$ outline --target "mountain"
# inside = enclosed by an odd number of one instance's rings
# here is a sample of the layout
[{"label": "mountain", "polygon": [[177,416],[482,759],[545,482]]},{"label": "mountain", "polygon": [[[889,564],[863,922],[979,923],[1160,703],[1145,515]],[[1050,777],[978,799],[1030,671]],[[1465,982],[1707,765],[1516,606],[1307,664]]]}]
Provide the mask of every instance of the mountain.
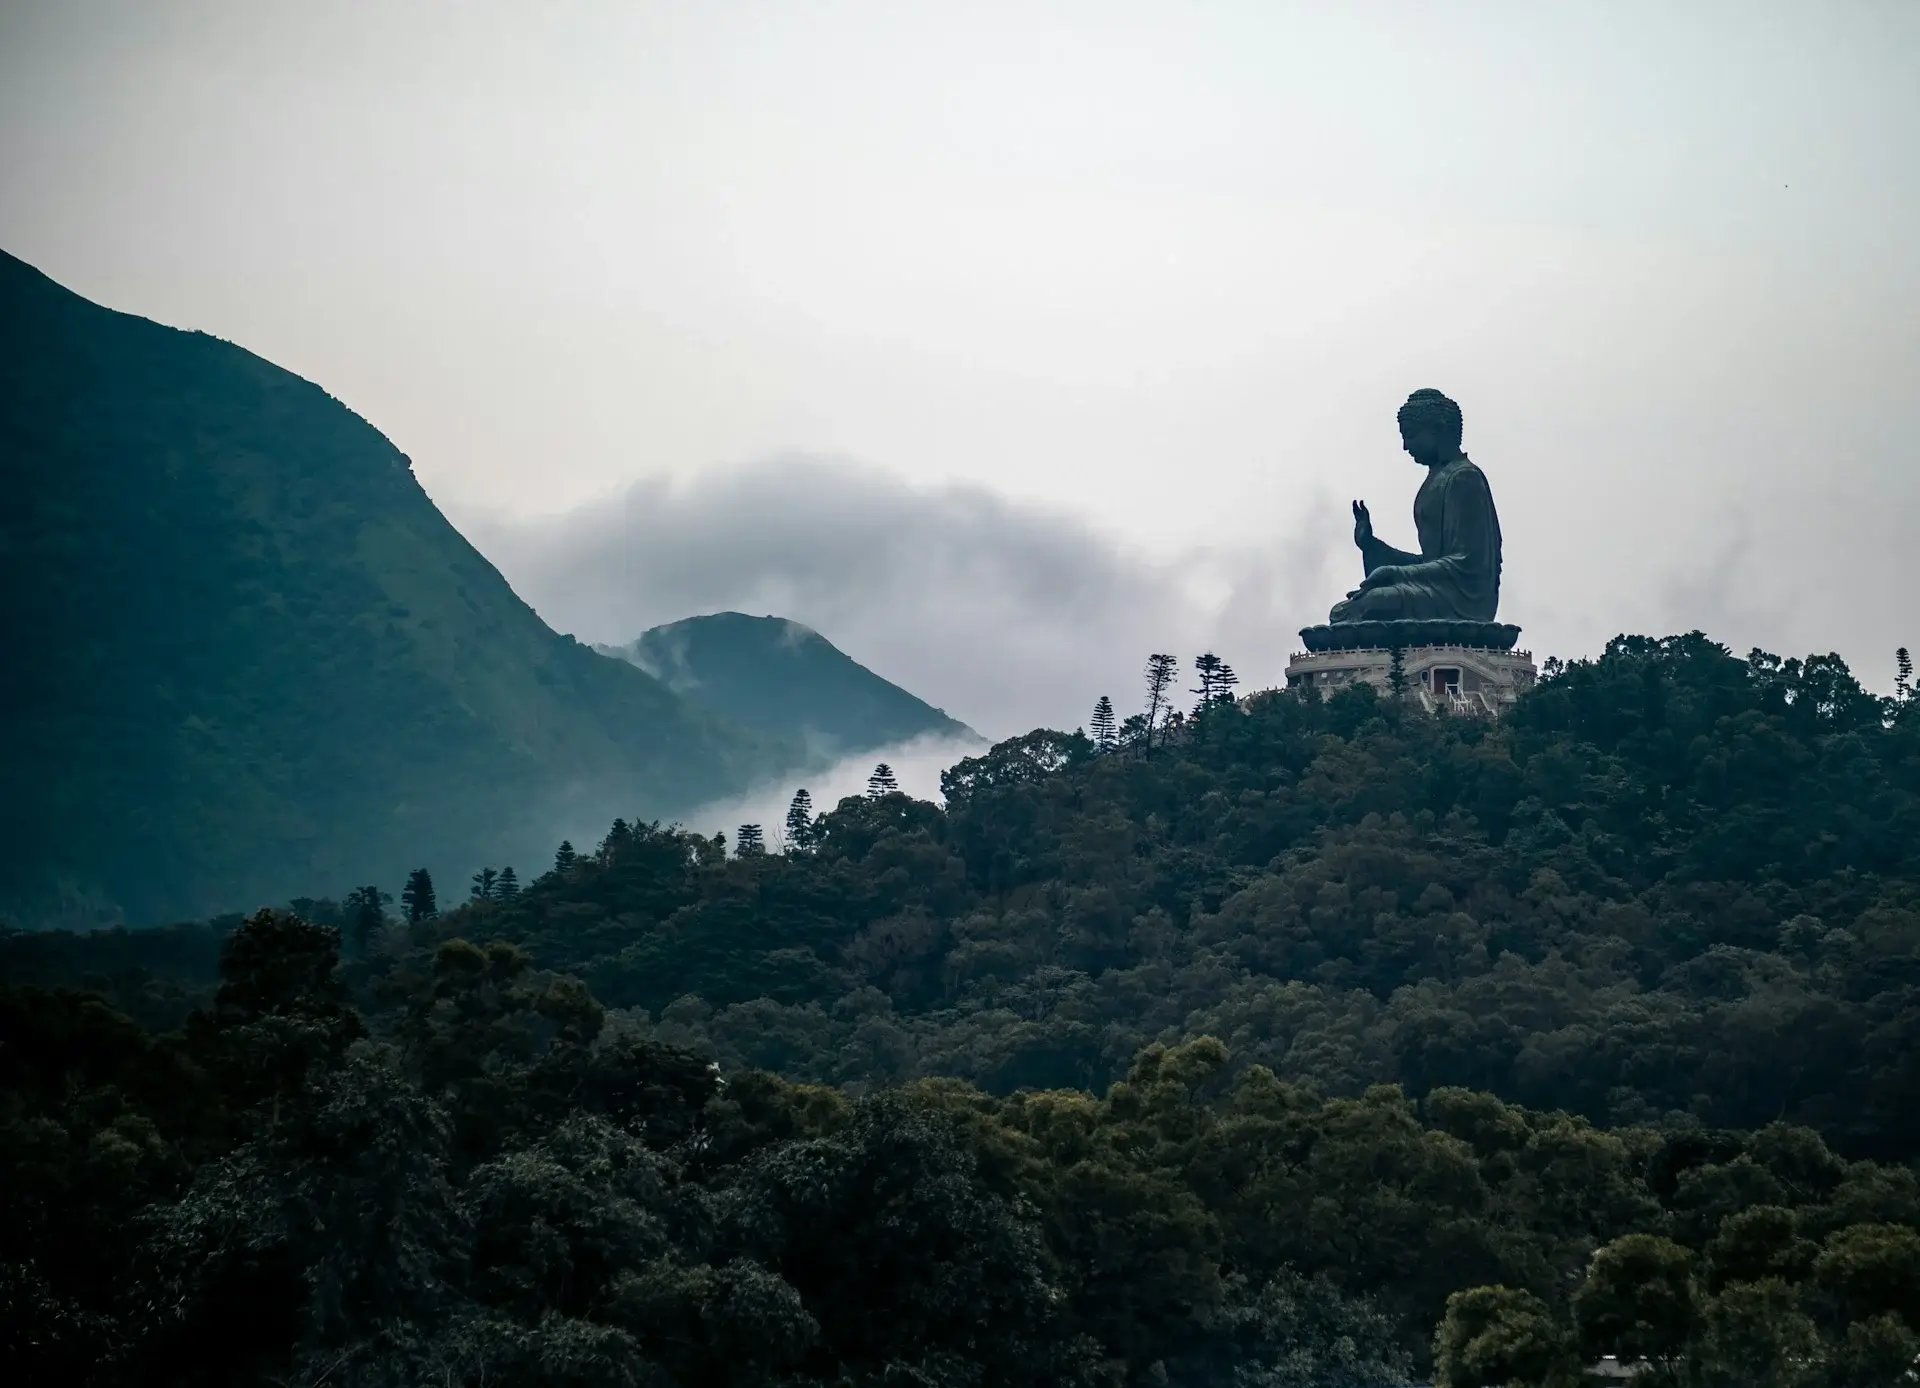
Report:
[{"label": "mountain", "polygon": [[661,680],[676,693],[723,720],[768,734],[801,738],[818,753],[834,756],[866,751],[927,735],[982,741],[973,730],[854,661],[811,628],[779,617],[722,612],[654,627],[626,646],[599,646],[598,651],[620,657]]},{"label": "mountain", "polygon": [[9,790],[0,804],[0,916],[28,922],[197,915],[371,882],[396,890],[407,867],[429,864],[447,897],[477,865],[550,854],[561,833],[598,832],[614,814],[666,814],[733,791],[798,750],[727,726],[630,663],[611,660],[548,628],[434,507],[394,444],[324,390],[230,343],[102,308],[0,252],[0,457],[7,503],[0,511],[0,704]]}]

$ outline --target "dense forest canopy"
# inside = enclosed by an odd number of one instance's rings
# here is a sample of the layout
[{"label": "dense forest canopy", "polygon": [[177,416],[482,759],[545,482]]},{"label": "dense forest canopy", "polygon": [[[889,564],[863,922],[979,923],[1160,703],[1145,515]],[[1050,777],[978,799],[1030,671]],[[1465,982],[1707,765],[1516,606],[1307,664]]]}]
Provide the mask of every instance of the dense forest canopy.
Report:
[{"label": "dense forest canopy", "polygon": [[32,1197],[8,1205],[0,1289],[10,1351],[51,1381],[188,1381],[1301,1385],[1563,1383],[1603,1353],[1694,1384],[1896,1384],[1920,1355],[1920,702],[1868,694],[1838,659],[1741,658],[1699,636],[1618,639],[1601,658],[1557,667],[1501,722],[1432,717],[1368,691],[1217,698],[1144,738],[1034,732],[953,766],[940,807],[879,789],[790,828],[784,850],[743,854],[672,826],[625,822],[510,892],[480,873],[464,906],[410,883],[397,919],[380,889],[168,931],[5,938],[0,1178]]}]

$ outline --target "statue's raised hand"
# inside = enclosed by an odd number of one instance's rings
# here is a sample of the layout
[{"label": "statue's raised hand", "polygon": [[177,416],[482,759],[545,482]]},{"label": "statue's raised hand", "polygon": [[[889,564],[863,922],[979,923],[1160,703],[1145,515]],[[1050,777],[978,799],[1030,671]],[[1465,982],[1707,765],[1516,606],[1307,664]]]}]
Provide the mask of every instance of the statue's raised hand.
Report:
[{"label": "statue's raised hand", "polygon": [[1364,549],[1373,538],[1373,531],[1369,512],[1364,500],[1354,500],[1351,504],[1354,521],[1354,541],[1357,547]]}]

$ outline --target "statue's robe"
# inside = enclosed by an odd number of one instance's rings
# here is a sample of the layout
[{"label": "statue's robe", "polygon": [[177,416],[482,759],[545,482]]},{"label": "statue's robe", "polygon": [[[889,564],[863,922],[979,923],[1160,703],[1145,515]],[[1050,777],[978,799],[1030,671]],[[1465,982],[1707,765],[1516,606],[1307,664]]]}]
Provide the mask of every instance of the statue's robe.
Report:
[{"label": "statue's robe", "polygon": [[1429,472],[1414,501],[1414,518],[1421,551],[1415,555],[1397,549],[1372,536],[1361,549],[1365,573],[1390,564],[1406,570],[1398,581],[1364,591],[1334,606],[1331,622],[1413,619],[1493,620],[1497,611],[1501,565],[1501,530],[1486,476],[1463,454]]}]

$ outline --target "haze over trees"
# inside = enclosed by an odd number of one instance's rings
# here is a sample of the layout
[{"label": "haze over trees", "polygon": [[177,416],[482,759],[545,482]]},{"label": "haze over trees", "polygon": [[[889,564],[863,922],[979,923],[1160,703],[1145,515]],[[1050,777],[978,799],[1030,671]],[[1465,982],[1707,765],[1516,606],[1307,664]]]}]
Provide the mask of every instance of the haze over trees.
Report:
[{"label": "haze over trees", "polygon": [[470,1382],[1313,1384],[1560,1382],[1607,1352],[1684,1383],[1898,1384],[1920,1345],[1920,700],[1870,695],[1836,659],[1739,658],[1699,636],[1619,639],[1597,660],[1556,667],[1502,722],[1430,717],[1366,690],[1208,701],[1148,750],[1041,729],[953,766],[939,807],[890,791],[809,815],[810,851],[726,856],[720,838],[629,820],[519,892],[372,931],[343,960],[338,931],[370,898],[168,931],[0,938],[1,1182],[32,1197],[7,1204],[1,1317],[31,1380]]}]

